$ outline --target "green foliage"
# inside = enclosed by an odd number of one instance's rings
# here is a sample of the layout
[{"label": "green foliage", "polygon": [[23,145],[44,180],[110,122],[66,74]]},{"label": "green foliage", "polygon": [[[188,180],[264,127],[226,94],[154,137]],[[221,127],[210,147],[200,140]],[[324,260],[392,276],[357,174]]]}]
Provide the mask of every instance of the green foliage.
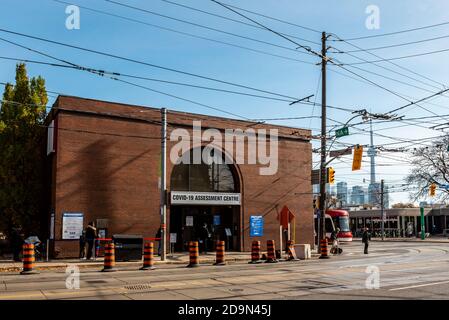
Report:
[{"label": "green foliage", "polygon": [[9,231],[14,225],[22,227],[25,232],[34,231],[39,232],[39,223],[44,201],[44,156],[43,143],[46,131],[43,124],[46,114],[45,106],[48,101],[45,85],[45,81],[42,77],[28,78],[25,64],[17,64],[16,69],[15,85],[6,83],[1,104],[0,119],[0,230]]}]

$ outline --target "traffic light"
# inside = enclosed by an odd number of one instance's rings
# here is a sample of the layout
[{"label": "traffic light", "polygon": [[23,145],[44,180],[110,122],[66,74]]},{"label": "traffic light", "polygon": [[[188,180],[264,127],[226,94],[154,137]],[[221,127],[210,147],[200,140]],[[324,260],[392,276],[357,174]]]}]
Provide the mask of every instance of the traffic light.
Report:
[{"label": "traffic light", "polygon": [[361,168],[362,159],[363,151],[363,146],[356,145],[354,149],[354,154],[352,167],[352,171],[360,170]]},{"label": "traffic light", "polygon": [[327,175],[328,179],[328,183],[333,184],[334,184],[335,180],[335,170],[331,167],[328,168],[328,173]]},{"label": "traffic light", "polygon": [[434,183],[433,182],[430,186],[429,191],[431,197],[434,197],[435,195],[436,188],[436,184]]}]

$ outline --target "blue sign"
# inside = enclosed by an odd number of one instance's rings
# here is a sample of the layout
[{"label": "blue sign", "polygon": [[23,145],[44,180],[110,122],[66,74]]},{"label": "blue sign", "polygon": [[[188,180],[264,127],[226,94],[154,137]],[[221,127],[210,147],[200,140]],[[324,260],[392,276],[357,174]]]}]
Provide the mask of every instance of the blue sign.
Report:
[{"label": "blue sign", "polygon": [[217,226],[221,224],[221,219],[220,215],[214,215],[213,221],[213,225],[216,225]]},{"label": "blue sign", "polygon": [[263,231],[264,223],[263,216],[250,216],[250,237],[259,237],[263,236]]}]

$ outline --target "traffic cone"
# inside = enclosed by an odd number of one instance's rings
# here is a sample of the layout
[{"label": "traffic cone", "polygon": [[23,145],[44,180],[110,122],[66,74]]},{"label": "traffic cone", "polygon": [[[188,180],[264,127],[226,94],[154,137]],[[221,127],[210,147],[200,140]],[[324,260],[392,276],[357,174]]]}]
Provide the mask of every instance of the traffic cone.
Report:
[{"label": "traffic cone", "polygon": [[148,242],[150,243],[145,243],[144,247],[143,258],[143,266],[138,270],[153,270],[155,269],[154,264],[154,249],[153,242]]},{"label": "traffic cone", "polygon": [[259,263],[263,262],[261,261],[260,252],[260,245],[261,247],[260,241],[253,240],[255,241],[252,242],[251,257],[251,261],[247,262],[253,264]]},{"label": "traffic cone", "polygon": [[216,263],[215,261],[214,265],[226,265],[225,258],[225,241],[222,241],[218,240],[217,242],[216,240]]},{"label": "traffic cone", "polygon": [[288,240],[287,243],[287,250],[288,256],[286,260],[289,261],[299,261],[299,260],[296,255],[296,253],[294,249],[294,244],[293,240]]},{"label": "traffic cone", "polygon": [[330,257],[329,258],[328,244],[327,239],[321,239],[320,242],[321,254],[319,258],[320,259],[329,259]]},{"label": "traffic cone", "polygon": [[275,241],[273,240],[267,240],[267,258],[266,262],[269,263],[276,263],[279,261],[276,259],[275,252]]},{"label": "traffic cone", "polygon": [[199,267],[199,254],[198,241],[190,241],[189,246],[189,265],[186,266],[188,267]]},{"label": "traffic cone", "polygon": [[38,274],[38,272],[33,270],[34,266],[35,258],[34,244],[23,244],[23,260],[22,258],[23,264],[23,270],[19,273],[23,275],[34,274]]},{"label": "traffic cone", "polygon": [[115,248],[114,243],[109,243],[105,245],[104,262],[104,267],[102,270],[102,272],[111,272],[116,271],[115,266]]}]

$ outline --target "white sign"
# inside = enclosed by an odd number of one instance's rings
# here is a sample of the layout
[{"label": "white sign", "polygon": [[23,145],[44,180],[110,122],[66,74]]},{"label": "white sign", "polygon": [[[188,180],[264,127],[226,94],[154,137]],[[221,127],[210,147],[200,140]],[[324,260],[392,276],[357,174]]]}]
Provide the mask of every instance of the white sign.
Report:
[{"label": "white sign", "polygon": [[55,221],[55,214],[53,213],[51,214],[50,227],[50,239],[52,240],[54,239],[54,235]]},{"label": "white sign", "polygon": [[193,226],[193,216],[186,216],[186,226]]},{"label": "white sign", "polygon": [[205,205],[241,205],[241,197],[240,193],[220,193],[198,192],[171,191],[171,204],[174,205],[188,204]]},{"label": "white sign", "polygon": [[62,230],[62,239],[68,239],[72,240],[74,239],[78,240],[80,237],[82,233],[83,229],[83,220],[84,216],[83,213],[63,213]]},{"label": "white sign", "polygon": [[177,241],[177,233],[170,233],[170,243],[176,243]]},{"label": "white sign", "polygon": [[232,234],[230,228],[225,228],[226,237],[227,236],[229,237],[232,236]]}]

